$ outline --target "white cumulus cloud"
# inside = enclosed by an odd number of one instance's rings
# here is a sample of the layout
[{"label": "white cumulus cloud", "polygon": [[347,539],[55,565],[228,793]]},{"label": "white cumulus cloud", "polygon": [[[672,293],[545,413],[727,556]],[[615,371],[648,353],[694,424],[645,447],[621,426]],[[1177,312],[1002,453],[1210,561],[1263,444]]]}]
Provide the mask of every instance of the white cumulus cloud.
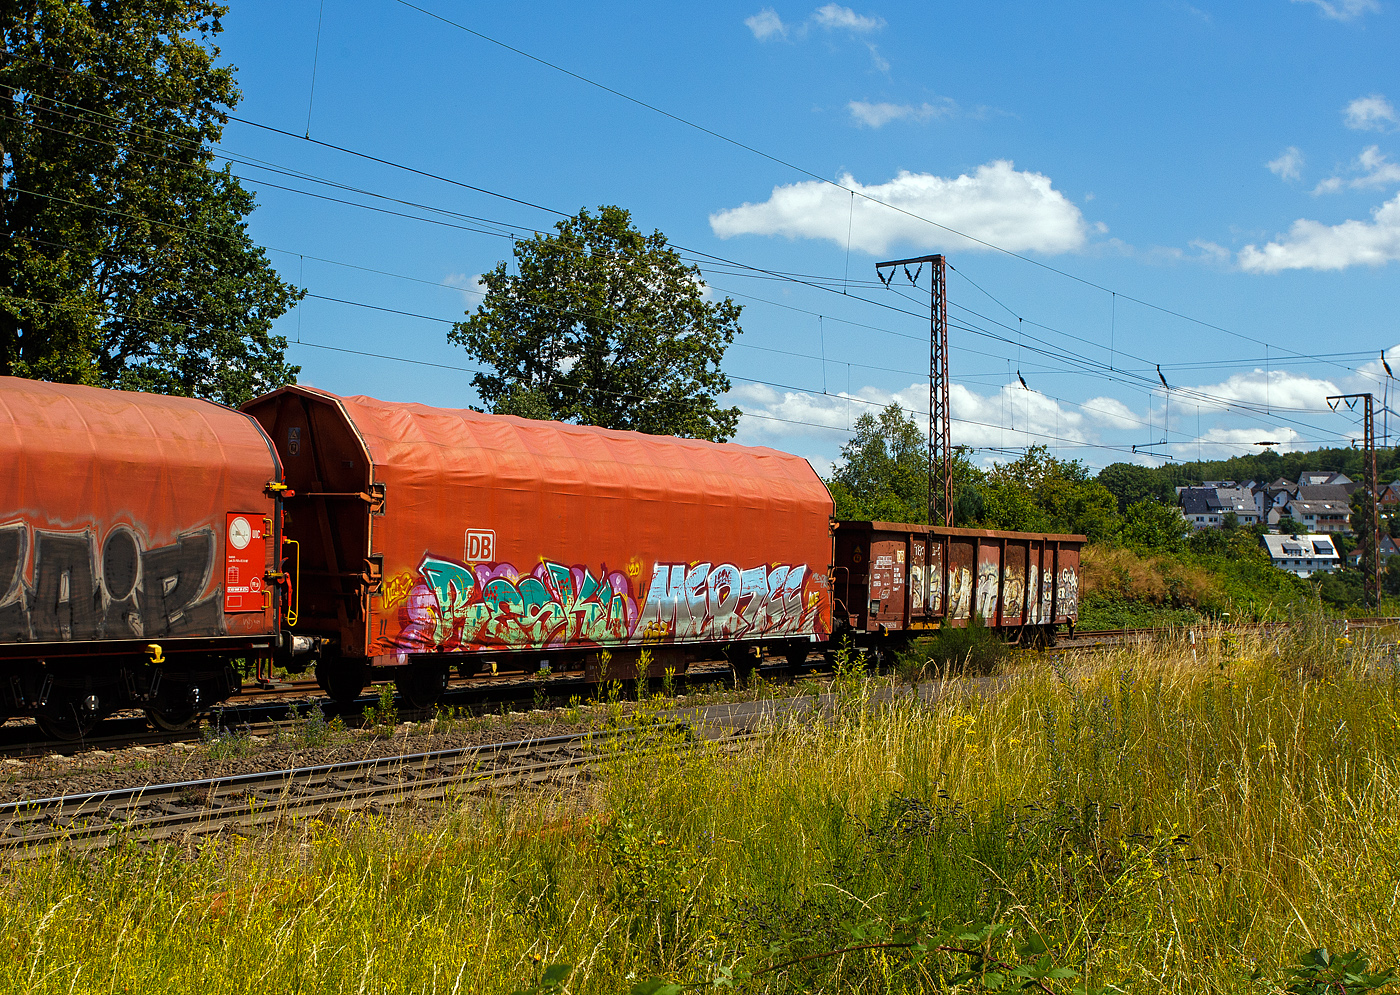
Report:
[{"label": "white cumulus cloud", "polygon": [[1296,451],[1316,448],[1317,442],[1303,440],[1298,432],[1289,427],[1262,425],[1258,427],[1234,428],[1214,426],[1204,431],[1199,442],[1193,441],[1172,444],[1169,448],[1180,455],[1195,459],[1198,454],[1208,459],[1226,458],[1243,453],[1258,453],[1257,444],[1262,441],[1275,442],[1274,451]]},{"label": "white cumulus cloud", "polygon": [[848,108],[854,120],[863,127],[879,128],[892,121],[909,120],[920,123],[952,116],[958,111],[957,104],[950,98],[940,98],[938,103],[924,102],[918,105],[881,102],[850,101]]},{"label": "white cumulus cloud", "polygon": [[1297,147],[1290,146],[1277,158],[1265,164],[1268,169],[1283,179],[1298,180],[1301,175],[1300,168],[1303,163],[1303,156]]},{"label": "white cumulus cloud", "polygon": [[869,33],[882,29],[886,23],[883,18],[873,15],[859,15],[853,9],[833,3],[828,3],[814,12],[813,19],[817,24],[825,28],[845,30],[857,33]]},{"label": "white cumulus cloud", "polygon": [[1349,180],[1339,176],[1330,177],[1320,182],[1313,192],[1319,194],[1336,192],[1344,188],[1361,189],[1384,187],[1400,182],[1400,165],[1389,160],[1386,154],[1381,152],[1378,146],[1371,146],[1362,151],[1351,167],[1352,176]]},{"label": "white cumulus cloud", "polygon": [[1335,382],[1292,373],[1284,369],[1265,370],[1257,368],[1249,372],[1235,374],[1220,383],[1191,388],[1191,391],[1223,400],[1193,400],[1189,403],[1204,411],[1223,410],[1229,400],[1260,407],[1297,408],[1321,409],[1326,407],[1325,398],[1341,392]]},{"label": "white cumulus cloud", "polygon": [[1326,17],[1337,20],[1346,21],[1355,19],[1367,13],[1379,12],[1381,8],[1378,0],[1292,0],[1296,3],[1300,2],[1311,3],[1318,7]]},{"label": "white cumulus cloud", "polygon": [[759,12],[745,19],[744,23],[751,31],[756,39],[764,41],[774,37],[786,38],[789,30],[773,8],[764,8]]},{"label": "white cumulus cloud", "polygon": [[1088,417],[1103,424],[1122,429],[1130,429],[1144,424],[1143,418],[1131,410],[1128,406],[1118,399],[1106,396],[1092,398],[1082,404],[1082,411]]},{"label": "white cumulus cloud", "polygon": [[1388,100],[1381,94],[1372,95],[1351,101],[1344,110],[1344,122],[1347,127],[1357,130],[1386,130],[1397,123],[1395,110]]},{"label": "white cumulus cloud", "polygon": [[[1053,187],[1051,179],[1040,173],[1016,170],[1010,160],[997,160],[978,167],[974,174],[949,178],[903,171],[887,183],[865,186],[846,174],[837,186],[816,180],[775,187],[768,201],[719,211],[709,217],[712,229],[721,239],[747,234],[827,239],[844,248],[848,237],[852,247],[871,254],[882,254],[895,243],[909,242],[924,246],[956,247],[964,251],[986,248],[927,222],[933,222],[1004,249],[1054,254],[1078,250],[1086,241],[1087,227],[1079,208]],[[889,210],[884,203],[902,210]]]},{"label": "white cumulus cloud", "polygon": [[[763,384],[746,384],[729,391],[724,401],[739,405],[745,414],[739,432],[744,442],[757,443],[785,436],[814,436],[822,438],[852,430],[861,414],[877,415],[889,404],[896,403],[926,432],[927,426],[928,383],[916,382],[904,389],[892,391],[869,385],[848,393],[824,394],[775,389]],[[1062,405],[1055,399],[1013,383],[1005,385],[992,394],[981,394],[955,382],[949,392],[952,421],[950,428],[953,444],[983,448],[1020,448],[1037,444],[1053,445],[1096,441],[1084,428],[1085,417],[1074,407]],[[1131,424],[1139,423],[1120,402],[1098,398],[1104,411],[1118,404]]]},{"label": "white cumulus cloud", "polygon": [[1250,243],[1237,256],[1239,266],[1247,272],[1270,273],[1293,269],[1340,270],[1355,265],[1378,266],[1400,258],[1400,194],[1372,211],[1372,221],[1349,220],[1330,226],[1313,220],[1301,219],[1294,222],[1288,234],[1259,248]]}]

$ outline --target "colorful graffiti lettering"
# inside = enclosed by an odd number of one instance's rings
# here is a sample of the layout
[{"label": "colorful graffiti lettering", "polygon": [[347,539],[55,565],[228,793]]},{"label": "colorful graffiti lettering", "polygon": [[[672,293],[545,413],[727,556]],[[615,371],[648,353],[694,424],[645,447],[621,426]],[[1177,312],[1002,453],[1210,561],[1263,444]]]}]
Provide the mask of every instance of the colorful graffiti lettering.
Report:
[{"label": "colorful graffiti lettering", "polygon": [[635,559],[626,572],[542,562],[526,575],[509,563],[468,565],[429,555],[418,566],[419,579],[408,590],[399,611],[400,632],[390,640],[390,650],[397,654],[483,650],[728,640],[816,632],[826,594],[807,586],[824,587],[825,575],[815,578],[807,566],[761,566],[745,569],[730,565],[656,563],[645,599],[639,602],[629,575],[637,568]]},{"label": "colorful graffiti lettering", "polygon": [[972,577],[970,569],[965,566],[956,566],[950,569],[949,580],[949,598],[950,616],[954,619],[967,619],[970,615],[971,605]]},{"label": "colorful graffiti lettering", "polygon": [[1002,619],[1004,624],[1019,624],[1022,613],[1025,590],[1025,576],[1019,567],[1008,565],[1003,571]]},{"label": "colorful graffiti lettering", "polygon": [[656,564],[642,618],[644,625],[655,624],[677,641],[715,641],[782,634],[810,633],[820,599],[804,604],[803,594],[810,572],[806,566],[760,566],[741,570],[733,564]]},{"label": "colorful graffiti lettering", "polygon": [[994,560],[983,560],[978,563],[976,586],[976,610],[980,618],[989,622],[994,619],[994,613],[997,607],[999,566]]}]

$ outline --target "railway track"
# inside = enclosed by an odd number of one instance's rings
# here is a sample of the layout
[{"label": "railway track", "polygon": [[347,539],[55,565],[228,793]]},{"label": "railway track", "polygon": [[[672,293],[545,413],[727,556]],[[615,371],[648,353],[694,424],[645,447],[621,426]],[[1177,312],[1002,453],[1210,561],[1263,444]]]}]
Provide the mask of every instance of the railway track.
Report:
[{"label": "railway track", "polygon": [[[360,725],[364,708],[377,703],[377,685],[353,703],[336,703],[327,699],[313,678],[258,685],[246,685],[239,697],[212,713],[205,724],[173,732],[154,730],[136,713],[107,718],[97,732],[77,741],[43,739],[36,726],[29,724],[0,727],[0,757],[27,758],[77,750],[116,750],[136,745],[153,745],[204,740],[211,728],[221,727],[256,736],[267,736],[286,729],[288,708],[318,705],[328,718],[338,716],[349,727]],[[528,673],[500,675],[496,678],[454,679],[440,705],[449,708],[478,709],[500,706],[535,706],[541,696],[551,703],[565,703],[573,694],[585,700],[597,694],[597,688],[577,678],[560,675],[544,681]],[[1167,628],[1151,627],[1080,631],[1072,637],[1061,635],[1054,648],[1058,651],[1083,651],[1160,638],[1164,633],[1206,629],[1204,625]],[[724,662],[696,666],[676,681],[688,689],[702,689],[731,680],[731,672]],[[1336,621],[1352,628],[1374,628],[1400,624],[1400,617],[1360,617]],[[431,718],[432,712],[400,706],[401,719],[420,722]],[[1231,630],[1279,628],[1289,623],[1242,623],[1228,626]],[[781,667],[760,669],[766,681],[781,680]],[[808,672],[819,673],[825,667],[809,657]]]},{"label": "railway track", "polygon": [[[1258,623],[1236,623],[1223,626],[1207,623],[1169,627],[1153,627],[1095,630],[1078,630],[1073,637],[1063,636],[1056,642],[1055,649],[1076,650],[1127,644],[1137,641],[1159,638],[1165,634],[1195,632],[1199,634],[1222,628],[1229,631],[1244,631],[1267,632],[1289,627],[1289,622],[1262,622]],[[1371,617],[1341,618],[1334,620],[1339,628],[1351,629],[1382,628],[1388,626],[1400,625],[1400,617]]]},{"label": "railway track", "polygon": [[[438,801],[488,790],[517,789],[581,776],[589,767],[621,752],[660,747],[667,733],[698,742],[689,725],[676,725],[586,733],[375,758],[322,765],[27,800],[0,805],[0,850],[53,846],[103,847],[118,839],[157,840],[237,829],[248,829],[369,808]],[[760,734],[741,729],[716,732],[705,739],[729,749]]]},{"label": "railway track", "polygon": [[[33,722],[0,726],[0,758],[24,759],[78,751],[114,751],[135,746],[201,742],[222,729],[246,735],[265,737],[289,730],[288,711],[293,705],[305,712],[315,704],[327,718],[339,718],[348,728],[362,726],[365,707],[378,705],[377,685],[354,702],[338,703],[326,698],[313,679],[260,689],[245,688],[239,697],[208,714],[205,723],[195,723],[185,730],[168,731],[153,729],[138,712],[106,718],[94,733],[79,740],[54,740],[42,737]],[[557,677],[546,681],[506,677],[496,680],[454,680],[437,707],[481,711],[496,707],[529,709],[545,703],[562,705],[575,695],[586,701],[599,690],[580,679]],[[695,668],[675,680],[687,690],[702,690],[732,679],[727,665]],[[400,721],[427,721],[433,717],[432,709],[416,709],[399,704],[398,713]],[[768,672],[765,679],[775,679],[775,673]]]}]

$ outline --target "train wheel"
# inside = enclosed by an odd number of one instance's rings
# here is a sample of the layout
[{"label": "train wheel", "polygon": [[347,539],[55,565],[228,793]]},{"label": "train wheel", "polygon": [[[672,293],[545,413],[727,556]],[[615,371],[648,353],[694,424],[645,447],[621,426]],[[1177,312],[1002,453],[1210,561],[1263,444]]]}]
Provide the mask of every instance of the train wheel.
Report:
[{"label": "train wheel", "polygon": [[450,667],[444,663],[417,663],[411,665],[405,675],[396,681],[399,693],[407,705],[419,709],[427,709],[432,707],[446,690],[450,679]]},{"label": "train wheel", "polygon": [[164,682],[155,700],[149,703],[144,710],[148,720],[154,727],[162,731],[173,732],[184,730],[193,725],[203,711],[205,696],[198,685],[172,682]]},{"label": "train wheel", "polygon": [[86,711],[80,702],[68,702],[58,706],[35,716],[35,721],[42,733],[50,739],[68,742],[83,740],[94,729],[101,718],[95,713]]},{"label": "train wheel", "polygon": [[736,689],[747,687],[756,668],[758,662],[751,647],[746,644],[736,643],[725,647],[724,655],[731,668]]},{"label": "train wheel", "polygon": [[362,660],[349,660],[341,658],[319,660],[316,667],[316,678],[319,686],[333,700],[343,703],[353,702],[360,697],[366,685],[368,677],[368,668]]},{"label": "train wheel", "polygon": [[789,644],[785,656],[789,675],[794,676],[805,667],[814,644],[806,641],[800,641]]},{"label": "train wheel", "polygon": [[153,706],[148,706],[144,711],[149,722],[157,729],[168,732],[176,732],[190,728],[195,722],[199,715],[199,709],[194,706],[176,706],[168,708]]}]

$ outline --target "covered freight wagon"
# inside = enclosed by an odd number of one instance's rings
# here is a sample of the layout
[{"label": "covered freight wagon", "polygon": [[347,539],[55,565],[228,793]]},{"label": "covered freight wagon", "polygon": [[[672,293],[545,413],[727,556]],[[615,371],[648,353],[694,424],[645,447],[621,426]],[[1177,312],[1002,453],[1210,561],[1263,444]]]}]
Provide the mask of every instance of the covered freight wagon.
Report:
[{"label": "covered freight wagon", "polygon": [[1012,640],[1050,641],[1057,625],[1073,626],[1078,618],[1080,555],[1086,536],[1011,532],[879,522],[844,521],[835,524],[835,564],[832,584],[839,631],[881,636],[969,624],[975,616],[988,626],[1003,629]]},{"label": "covered freight wagon", "polygon": [[316,671],[327,691],[341,699],[360,692],[372,667],[391,668],[410,701],[430,701],[446,684],[450,664],[469,676],[485,669],[575,669],[630,678],[642,650],[648,651],[654,673],[722,648],[732,655],[760,648],[802,656],[829,632],[830,493],[804,459],[773,450],[350,397],[292,385],[245,404],[272,437],[286,469],[285,529],[296,551],[287,568],[299,578],[294,631],[329,641]]},{"label": "covered freight wagon", "polygon": [[239,686],[238,674],[227,664],[232,655],[270,655],[278,638],[278,609],[266,575],[276,562],[274,496],[281,474],[277,455],[255,421],[246,414],[208,401],[0,377],[0,692],[5,713],[33,715],[51,735],[77,736],[118,707],[144,707],[158,725],[180,725]]}]

